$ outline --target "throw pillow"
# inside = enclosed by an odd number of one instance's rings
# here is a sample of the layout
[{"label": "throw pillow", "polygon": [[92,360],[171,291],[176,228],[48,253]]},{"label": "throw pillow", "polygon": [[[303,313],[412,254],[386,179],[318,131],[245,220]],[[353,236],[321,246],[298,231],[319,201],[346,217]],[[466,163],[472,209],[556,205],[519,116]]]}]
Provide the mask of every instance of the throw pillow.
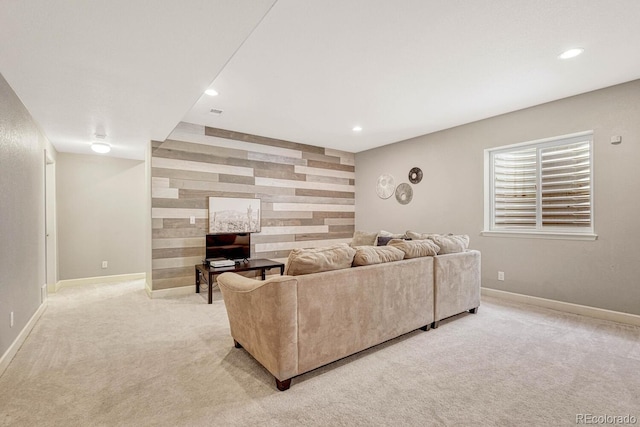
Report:
[{"label": "throw pillow", "polygon": [[340,244],[322,248],[300,249],[293,249],[290,253],[287,262],[284,274],[293,276],[342,269],[351,267],[356,250],[345,243]]},{"label": "throw pillow", "polygon": [[406,258],[414,258],[428,256],[433,256],[437,255],[440,249],[437,244],[430,240],[411,240],[393,239],[387,244],[404,252]]},{"label": "throw pillow", "polygon": [[[394,237],[390,236],[386,237],[378,236],[377,241],[377,246],[383,246],[387,245],[389,241],[393,239],[397,239],[397,237]],[[401,237],[401,239],[408,240],[412,240],[411,238],[404,236],[406,237]]]},{"label": "throw pillow", "polygon": [[377,246],[383,246],[387,245],[390,240],[394,239],[394,237],[390,236],[378,236],[377,239]]},{"label": "throw pillow", "polygon": [[363,246],[356,248],[356,253],[354,257],[353,264],[355,266],[360,266],[383,263],[402,260],[404,257],[404,252],[392,246]]},{"label": "throw pillow", "polygon": [[454,235],[450,234],[448,235],[434,235],[429,238],[434,242],[440,247],[439,254],[443,254],[463,252],[468,249],[469,243],[469,235]]},{"label": "throw pillow", "polygon": [[378,236],[387,237],[399,238],[400,239],[404,238],[406,236],[403,234],[391,233],[384,230],[380,230],[382,231],[379,231]]},{"label": "throw pillow", "polygon": [[352,247],[359,246],[372,246],[376,245],[378,234],[369,232],[359,231],[355,231],[353,237],[351,244]]}]

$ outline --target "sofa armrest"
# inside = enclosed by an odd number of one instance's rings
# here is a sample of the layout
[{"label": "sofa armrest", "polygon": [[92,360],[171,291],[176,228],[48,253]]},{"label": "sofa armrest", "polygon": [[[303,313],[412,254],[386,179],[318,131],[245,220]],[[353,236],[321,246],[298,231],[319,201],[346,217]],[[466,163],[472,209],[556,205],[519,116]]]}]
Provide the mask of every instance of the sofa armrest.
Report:
[{"label": "sofa armrest", "polygon": [[217,281],[223,297],[229,321],[232,337],[240,344],[277,379],[286,380],[298,374],[298,364],[297,279],[292,276],[276,276],[264,281],[247,278],[236,273],[226,272],[217,277]]}]

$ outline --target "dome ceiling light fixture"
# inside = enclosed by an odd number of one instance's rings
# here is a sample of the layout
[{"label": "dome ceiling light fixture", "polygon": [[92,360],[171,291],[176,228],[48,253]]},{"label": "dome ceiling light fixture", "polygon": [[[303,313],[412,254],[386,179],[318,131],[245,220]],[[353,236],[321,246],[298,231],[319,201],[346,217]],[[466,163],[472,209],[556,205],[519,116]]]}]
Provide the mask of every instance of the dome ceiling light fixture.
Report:
[{"label": "dome ceiling light fixture", "polygon": [[204,93],[209,96],[217,96],[219,94],[216,90],[211,88],[212,89],[207,89]]},{"label": "dome ceiling light fixture", "polygon": [[106,133],[98,131],[94,135],[94,139],[98,140],[91,143],[91,149],[95,152],[101,154],[105,154],[111,152],[111,146],[107,143],[103,142],[106,138]]},{"label": "dome ceiling light fixture", "polygon": [[108,144],[103,142],[95,142],[91,144],[91,149],[95,152],[101,154],[105,154],[110,152],[112,147]]}]

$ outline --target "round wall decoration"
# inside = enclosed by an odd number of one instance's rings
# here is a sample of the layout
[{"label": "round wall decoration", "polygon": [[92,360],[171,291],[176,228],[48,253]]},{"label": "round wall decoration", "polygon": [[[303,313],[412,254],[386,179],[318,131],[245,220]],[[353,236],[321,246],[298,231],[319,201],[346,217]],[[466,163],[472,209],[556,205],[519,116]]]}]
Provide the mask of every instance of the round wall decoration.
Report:
[{"label": "round wall decoration", "polygon": [[393,176],[389,174],[383,174],[379,176],[377,182],[376,191],[378,196],[383,199],[387,199],[393,195],[395,190],[395,182]]},{"label": "round wall decoration", "polygon": [[421,169],[417,167],[413,167],[409,172],[408,176],[409,180],[412,184],[416,184],[420,182],[421,181],[423,177],[423,173]]},{"label": "round wall decoration", "polygon": [[405,205],[411,202],[413,195],[413,191],[410,185],[406,183],[402,183],[397,186],[395,193],[396,199],[400,204]]}]

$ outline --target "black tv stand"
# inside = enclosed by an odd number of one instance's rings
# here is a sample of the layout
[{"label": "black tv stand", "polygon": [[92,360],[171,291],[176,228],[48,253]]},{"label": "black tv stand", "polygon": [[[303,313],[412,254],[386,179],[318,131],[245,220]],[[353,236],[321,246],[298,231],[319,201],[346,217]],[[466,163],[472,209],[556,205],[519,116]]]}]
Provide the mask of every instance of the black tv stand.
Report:
[{"label": "black tv stand", "polygon": [[205,282],[208,286],[208,303],[212,305],[212,292],[214,276],[226,272],[238,272],[259,270],[261,275],[262,280],[266,280],[266,270],[279,267],[281,276],[284,272],[284,264],[279,262],[274,261],[267,259],[245,259],[246,262],[236,264],[233,266],[217,268],[212,267],[208,264],[199,264],[195,265],[195,279],[196,293],[200,293],[200,288],[201,280]]}]

